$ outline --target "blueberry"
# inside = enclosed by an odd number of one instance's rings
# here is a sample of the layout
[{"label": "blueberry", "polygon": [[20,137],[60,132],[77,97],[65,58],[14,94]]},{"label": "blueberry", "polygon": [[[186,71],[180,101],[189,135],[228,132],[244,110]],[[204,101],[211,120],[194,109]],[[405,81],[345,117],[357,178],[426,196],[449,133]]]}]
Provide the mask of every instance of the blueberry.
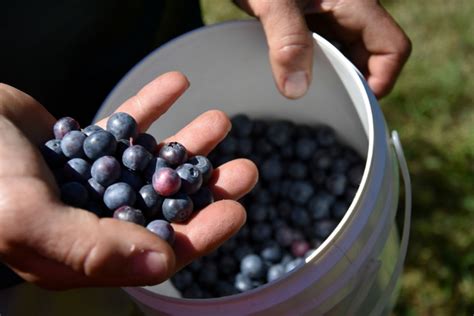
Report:
[{"label": "blueberry", "polygon": [[333,204],[331,209],[331,213],[333,217],[339,220],[343,218],[347,211],[349,207],[349,205],[347,202],[340,200],[338,200]]},{"label": "blueberry", "polygon": [[303,181],[299,180],[301,181],[294,181],[290,188],[289,189],[289,196],[292,201],[300,205],[302,205],[306,204],[314,193],[314,189],[312,183],[308,181]]},{"label": "blueberry", "polygon": [[326,239],[332,232],[336,227],[338,223],[334,221],[329,219],[324,219],[326,220],[320,220],[315,222],[313,227],[314,229],[315,236],[322,239]]},{"label": "blueberry", "polygon": [[81,183],[77,182],[69,182],[62,184],[60,188],[61,200],[65,203],[77,207],[82,207],[86,205],[88,201],[88,194],[87,190]]},{"label": "blueberry", "polygon": [[238,247],[239,246],[238,243],[237,236],[235,235],[229,239],[223,244],[220,246],[219,250],[220,252],[225,254],[234,252]]},{"label": "blueberry", "polygon": [[275,232],[275,238],[279,244],[283,247],[285,247],[290,246],[294,239],[293,236],[293,230],[287,226],[283,226],[278,228]]},{"label": "blueberry", "polygon": [[267,216],[268,207],[265,205],[258,203],[249,206],[248,212],[247,214],[249,218],[252,222],[261,222],[265,220]]},{"label": "blueberry", "polygon": [[47,164],[52,168],[59,167],[63,165],[66,160],[66,158],[63,153],[61,147],[61,140],[57,139],[53,139],[49,140],[39,148]]},{"label": "blueberry", "polygon": [[189,287],[194,283],[193,273],[190,270],[186,269],[182,269],[172,277],[172,281],[174,286],[180,291],[183,291]]},{"label": "blueberry", "polygon": [[241,245],[235,250],[234,255],[235,259],[239,261],[243,261],[241,260],[248,255],[252,254],[254,252],[253,248],[249,245],[248,244],[245,244]]},{"label": "blueberry", "polygon": [[251,234],[252,240],[256,241],[257,242],[262,242],[271,238],[272,234],[272,228],[270,224],[264,223],[261,222],[251,228]]},{"label": "blueberry", "polygon": [[313,167],[323,170],[326,170],[330,168],[332,162],[332,158],[328,150],[324,149],[318,149],[314,154],[311,162]]},{"label": "blueberry", "polygon": [[204,298],[205,293],[197,283],[193,283],[182,292],[182,296],[185,298],[192,298],[197,299]]},{"label": "blueberry", "polygon": [[308,169],[307,165],[302,162],[298,161],[293,161],[287,166],[286,171],[287,175],[292,179],[301,180],[305,179],[308,173]]},{"label": "blueberry", "polygon": [[224,281],[218,280],[215,286],[215,290],[216,296],[221,297],[226,296],[233,295],[238,293],[238,291],[234,286],[233,284]]},{"label": "blueberry", "polygon": [[317,148],[317,144],[315,140],[311,138],[300,138],[296,141],[295,148],[296,156],[301,160],[305,161],[306,160],[310,159],[313,155]]},{"label": "blueberry", "polygon": [[291,252],[293,256],[298,257],[303,257],[307,251],[311,248],[310,244],[307,241],[303,240],[295,240],[291,245]]},{"label": "blueberry", "polygon": [[264,136],[267,131],[268,127],[268,122],[265,121],[260,119],[254,119],[253,122],[252,131],[251,136],[252,134],[253,138],[259,138],[260,136]]},{"label": "blueberry", "polygon": [[65,135],[71,131],[76,130],[76,131],[80,130],[80,127],[78,122],[74,119],[70,117],[64,117],[62,118],[61,118],[57,121],[56,122],[53,127],[53,132],[56,139],[62,139]]},{"label": "blueberry", "polygon": [[238,266],[237,262],[233,256],[229,255],[224,255],[219,258],[218,264],[219,270],[222,274],[227,275],[234,275],[238,268]]},{"label": "blueberry", "polygon": [[252,281],[249,276],[246,275],[242,273],[238,273],[235,278],[234,287],[240,292],[245,292],[250,290],[254,288],[253,287]]},{"label": "blueberry", "polygon": [[268,128],[266,135],[268,140],[275,145],[282,147],[288,144],[293,136],[294,130],[294,126],[291,122],[284,120],[276,121],[271,122]]},{"label": "blueberry", "polygon": [[263,260],[268,262],[275,263],[280,261],[283,255],[283,253],[282,248],[277,244],[279,243],[273,243],[273,242],[261,249],[260,255]]},{"label": "blueberry", "polygon": [[158,157],[153,157],[151,161],[149,162],[147,166],[143,172],[144,177],[147,182],[151,183],[152,181],[153,174],[159,169],[163,167],[170,167],[166,161],[162,158]]},{"label": "blueberry", "polygon": [[224,139],[218,146],[218,148],[219,152],[223,155],[233,155],[237,152],[238,146],[238,139],[229,134]]},{"label": "blueberry", "polygon": [[246,138],[242,138],[244,139],[238,139],[237,144],[237,153],[241,156],[247,157],[252,154],[253,148],[253,143],[250,139]]},{"label": "blueberry", "polygon": [[308,211],[304,208],[299,206],[295,206],[291,214],[291,221],[294,226],[299,227],[304,227],[308,225],[311,221],[310,217],[307,212]]},{"label": "blueberry", "polygon": [[177,173],[181,179],[181,187],[182,191],[188,194],[192,194],[198,191],[201,186],[203,181],[201,173],[197,167],[189,163],[184,163],[176,168]]},{"label": "blueberry", "polygon": [[355,186],[359,186],[363,175],[364,169],[364,165],[360,164],[356,164],[349,169],[347,176],[350,183],[351,184]]},{"label": "blueberry", "polygon": [[295,133],[297,138],[310,138],[314,137],[314,128],[311,126],[304,124],[300,124],[295,126]]},{"label": "blueberry", "polygon": [[88,188],[89,196],[94,199],[100,201],[104,198],[103,197],[105,191],[105,187],[98,182],[93,178],[90,178],[86,184],[87,190]]},{"label": "blueberry", "polygon": [[95,132],[89,136],[84,140],[83,147],[84,152],[87,157],[92,160],[95,160],[103,156],[109,155],[110,156],[114,155],[117,146],[117,142],[114,136],[109,132],[103,130]]},{"label": "blueberry", "polygon": [[328,193],[324,191],[320,191],[314,196],[310,200],[308,204],[308,211],[313,219],[317,220],[327,218],[329,218],[330,214],[330,210],[335,200],[334,196],[333,196]]},{"label": "blueberry", "polygon": [[139,145],[132,145],[125,150],[122,156],[122,162],[124,166],[133,171],[141,171],[145,169],[152,158],[152,156],[143,146]]},{"label": "blueberry", "polygon": [[263,189],[258,188],[253,190],[252,190],[251,194],[252,194],[253,200],[256,204],[257,203],[264,205],[270,206],[273,200],[271,195],[268,191]]},{"label": "blueberry", "polygon": [[195,212],[196,211],[198,211],[208,206],[209,205],[214,202],[214,197],[212,191],[207,187],[202,187],[195,193],[190,195],[190,197],[193,203]]},{"label": "blueberry", "polygon": [[113,183],[118,180],[121,174],[121,167],[119,162],[112,156],[102,156],[95,161],[92,165],[91,172],[92,177],[99,183],[105,187]]},{"label": "blueberry", "polygon": [[328,126],[322,125],[317,127],[316,134],[316,138],[318,142],[318,144],[324,147],[329,147],[335,144],[337,140],[335,131],[330,127]]},{"label": "blueberry", "polygon": [[173,222],[183,222],[189,219],[192,213],[193,209],[193,205],[192,201],[189,196],[183,193],[177,193],[176,195],[169,197],[165,198],[162,205],[162,209],[163,215],[168,221]]},{"label": "blueberry", "polygon": [[211,262],[205,262],[197,277],[199,283],[204,285],[207,286],[211,286],[215,285],[216,282],[217,284],[218,276],[218,270],[215,264]]},{"label": "blueberry", "polygon": [[272,154],[274,152],[274,148],[272,144],[267,140],[263,138],[260,138],[255,141],[253,146],[254,150],[260,157]]},{"label": "blueberry", "polygon": [[159,153],[159,157],[163,158],[169,165],[175,167],[182,164],[186,161],[188,157],[186,148],[181,144],[177,142],[172,142],[166,145],[165,145],[160,149]]},{"label": "blueberry", "polygon": [[280,156],[284,159],[290,160],[294,159],[295,151],[294,146],[282,146],[280,150]]},{"label": "blueberry", "polygon": [[77,130],[74,130],[69,132],[62,138],[61,143],[61,149],[64,155],[69,158],[80,158],[84,157],[83,145],[84,141],[87,136],[83,133]]},{"label": "blueberry", "polygon": [[249,254],[242,259],[240,266],[241,273],[251,278],[252,279],[257,279],[263,276],[265,272],[265,266],[262,260],[258,255],[254,254]]},{"label": "blueberry", "polygon": [[150,134],[146,133],[140,133],[134,141],[133,144],[136,145],[140,145],[146,149],[146,150],[152,154],[155,154],[158,145],[156,140],[154,136]]},{"label": "blueberry", "polygon": [[284,170],[283,169],[283,165],[280,159],[276,158],[275,156],[264,161],[260,167],[260,174],[262,178],[263,179],[267,181],[275,181],[279,179],[282,175]]},{"label": "blueberry", "polygon": [[108,209],[113,210],[125,205],[134,205],[136,198],[136,194],[132,187],[128,184],[123,182],[118,182],[108,187],[104,193],[103,200]]},{"label": "blueberry", "polygon": [[192,157],[188,160],[188,163],[194,165],[200,172],[202,176],[202,181],[205,185],[208,182],[212,175],[213,169],[212,163],[210,161],[207,157],[201,155],[197,155]]},{"label": "blueberry", "polygon": [[167,242],[171,245],[173,245],[175,240],[175,232],[173,228],[169,222],[168,222],[164,220],[158,219],[150,222],[146,227],[149,230],[155,234],[159,237]]},{"label": "blueberry", "polygon": [[135,138],[138,133],[138,128],[137,123],[133,117],[126,113],[122,112],[116,112],[108,118],[106,126],[106,130],[113,134],[117,140]]},{"label": "blueberry", "polygon": [[232,133],[240,137],[248,137],[252,133],[253,123],[253,122],[247,115],[243,114],[237,114],[231,118],[232,128]]},{"label": "blueberry", "polygon": [[326,180],[326,187],[330,193],[336,196],[340,196],[341,195],[345,192],[347,184],[347,177],[343,174],[338,173],[334,174],[331,174]]},{"label": "blueberry", "polygon": [[192,271],[195,272],[199,272],[202,268],[204,264],[203,259],[203,257],[199,257],[201,258],[196,259],[190,263],[187,267],[188,268]]},{"label": "blueberry", "polygon": [[142,187],[139,191],[137,198],[137,207],[141,209],[147,219],[151,220],[157,218],[161,213],[161,209],[163,201],[163,197],[157,194],[152,185],[149,184]]},{"label": "blueberry", "polygon": [[305,263],[304,259],[300,257],[297,258],[292,260],[285,265],[285,273],[287,273],[301,266]]},{"label": "blueberry", "polygon": [[94,133],[98,131],[104,131],[102,130],[104,129],[97,125],[90,125],[81,130],[83,131],[82,132],[88,136],[89,136]]},{"label": "blueberry", "polygon": [[125,168],[123,168],[122,167],[120,176],[117,182],[124,182],[128,184],[136,191],[140,190],[140,188],[145,184],[139,174],[135,172]]},{"label": "blueberry", "polygon": [[280,264],[276,264],[271,266],[270,266],[267,273],[267,282],[270,282],[280,278],[286,274],[284,266]]},{"label": "blueberry", "polygon": [[163,196],[170,196],[178,192],[181,187],[181,179],[178,174],[175,170],[170,168],[164,167],[164,168],[157,169],[152,178],[153,187],[157,193]]},{"label": "blueberry", "polygon": [[113,218],[134,223],[139,225],[144,226],[146,221],[144,216],[142,212],[139,210],[127,205],[123,205],[115,210],[113,214]]},{"label": "blueberry", "polygon": [[81,158],[75,158],[68,160],[64,167],[63,171],[66,178],[72,181],[84,182],[88,180],[91,176],[91,166],[89,162]]}]

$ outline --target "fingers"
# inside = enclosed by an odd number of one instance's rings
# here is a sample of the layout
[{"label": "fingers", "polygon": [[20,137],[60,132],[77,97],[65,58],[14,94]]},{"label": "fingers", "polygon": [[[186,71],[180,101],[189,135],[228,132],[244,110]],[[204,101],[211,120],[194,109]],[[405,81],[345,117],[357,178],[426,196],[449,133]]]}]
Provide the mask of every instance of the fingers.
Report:
[{"label": "fingers", "polygon": [[[182,74],[178,72],[168,72],[155,79],[142,88],[138,93],[126,101],[119,107],[117,108],[116,112],[126,112],[135,118],[141,132],[146,131],[150,125],[169,109],[169,108],[185,91],[189,87],[189,83],[186,77]],[[105,127],[107,119],[105,118],[96,124]]]},{"label": "fingers", "polygon": [[313,39],[307,27],[303,14],[296,1],[287,0],[281,1],[271,1],[249,0],[239,2],[245,8],[261,20],[268,43],[270,61],[274,77],[278,88],[281,93],[288,98],[293,99],[300,98],[307,92],[312,76],[313,46]]},{"label": "fingers", "polygon": [[210,186],[214,193],[215,200],[230,199],[238,200],[250,191],[256,184],[258,180],[258,170],[254,163],[246,159],[236,159],[219,166],[215,171],[210,181]]},{"label": "fingers", "polygon": [[388,13],[379,5],[373,13],[374,19],[367,19],[367,24],[363,30],[362,34],[363,40],[366,44],[367,49],[370,55],[367,62],[367,67],[368,73],[366,74],[368,83],[376,96],[380,98],[388,94],[393,87],[397,78],[408,58],[411,52],[411,42],[403,31]]},{"label": "fingers", "polygon": [[245,222],[246,218],[246,213],[244,208],[237,202],[230,200],[223,200],[214,203],[197,213],[193,219],[184,225],[182,224],[172,224],[176,232],[175,251],[177,256],[176,261],[178,270],[194,259],[209,253],[215,249],[238,231]]}]

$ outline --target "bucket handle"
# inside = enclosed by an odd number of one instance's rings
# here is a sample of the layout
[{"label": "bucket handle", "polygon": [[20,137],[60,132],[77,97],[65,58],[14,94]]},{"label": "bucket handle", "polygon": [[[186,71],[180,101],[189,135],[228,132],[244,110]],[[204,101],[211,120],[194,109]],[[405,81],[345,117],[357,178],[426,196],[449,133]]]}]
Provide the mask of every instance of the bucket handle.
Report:
[{"label": "bucket handle", "polygon": [[[411,217],[412,200],[411,184],[407,165],[400,140],[397,132],[392,130],[391,143],[394,148],[397,159],[401,172],[404,183],[405,191],[405,207],[404,222],[399,255],[391,278],[380,299],[375,306],[370,315],[380,315],[386,306],[386,302],[397,283],[398,277],[401,273],[406,255],[408,245]],[[362,288],[357,288],[357,293],[348,310],[348,315],[353,315],[363,302],[376,278],[378,269],[380,268],[381,264],[380,260],[375,259],[371,259],[364,271],[364,282]]]},{"label": "bucket handle", "polygon": [[370,314],[370,316],[380,315],[383,311],[390,296],[397,283],[398,279],[403,267],[406,256],[408,245],[411,221],[412,203],[412,187],[407,164],[399,137],[398,132],[394,130],[391,134],[391,141],[395,151],[403,180],[404,181],[405,195],[405,210],[404,219],[401,242],[400,245],[400,254],[395,266],[394,272],[391,277],[382,297],[383,299],[379,300]]}]

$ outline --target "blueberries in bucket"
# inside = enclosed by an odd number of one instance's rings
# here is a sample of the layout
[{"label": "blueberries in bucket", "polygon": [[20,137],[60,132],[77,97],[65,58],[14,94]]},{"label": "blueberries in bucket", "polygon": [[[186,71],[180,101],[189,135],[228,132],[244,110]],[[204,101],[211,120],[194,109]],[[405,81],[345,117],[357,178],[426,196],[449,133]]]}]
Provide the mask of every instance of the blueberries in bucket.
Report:
[{"label": "blueberries in bucket", "polygon": [[[364,167],[364,161],[356,152],[339,141],[335,130],[325,125],[296,124],[287,120],[271,120],[253,119],[244,114],[238,114],[231,118],[232,128],[230,133],[208,157],[213,165],[219,165],[230,159],[244,157],[252,160],[259,168],[260,180],[252,191],[240,201],[247,211],[247,222],[236,235],[223,244],[218,251],[199,260],[208,263],[204,266],[217,266],[218,279],[215,279],[215,268],[204,278],[194,263],[181,270],[171,280],[185,298],[204,298],[210,294],[214,297],[221,297],[251,290],[265,283],[278,281],[286,274],[298,269],[305,261],[333,231],[346,212],[359,185]],[[196,157],[188,161],[198,167],[205,164]]]}]

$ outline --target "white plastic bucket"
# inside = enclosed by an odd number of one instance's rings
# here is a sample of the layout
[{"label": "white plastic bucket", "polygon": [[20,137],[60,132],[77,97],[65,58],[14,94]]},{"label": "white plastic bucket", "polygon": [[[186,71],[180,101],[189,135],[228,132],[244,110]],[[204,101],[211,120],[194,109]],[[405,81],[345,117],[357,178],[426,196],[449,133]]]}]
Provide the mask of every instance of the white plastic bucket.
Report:
[{"label": "white plastic bucket", "polygon": [[[304,264],[283,278],[243,294],[213,299],[182,299],[169,282],[153,287],[124,289],[148,315],[309,315],[376,315],[389,313],[397,296],[396,285],[400,277],[408,242],[411,206],[411,191],[407,168],[396,132],[389,134],[379,105],[356,68],[331,44],[315,34],[314,77],[310,90],[304,98],[294,101],[283,98],[275,88],[268,60],[267,46],[260,24],[254,21],[240,21],[205,27],[182,36],[152,53],[128,73],[110,95],[99,112],[98,117],[108,115],[121,103],[158,75],[171,70],[180,70],[190,79],[191,87],[162,118],[149,129],[158,139],[172,135],[199,114],[209,109],[218,108],[229,114],[245,113],[252,117],[289,119],[301,123],[324,123],[333,127],[343,141],[355,148],[367,161],[360,187],[347,213],[334,231]],[[397,208],[399,191],[398,161],[400,163],[406,191],[405,216],[402,238],[399,240],[394,220]]]}]

